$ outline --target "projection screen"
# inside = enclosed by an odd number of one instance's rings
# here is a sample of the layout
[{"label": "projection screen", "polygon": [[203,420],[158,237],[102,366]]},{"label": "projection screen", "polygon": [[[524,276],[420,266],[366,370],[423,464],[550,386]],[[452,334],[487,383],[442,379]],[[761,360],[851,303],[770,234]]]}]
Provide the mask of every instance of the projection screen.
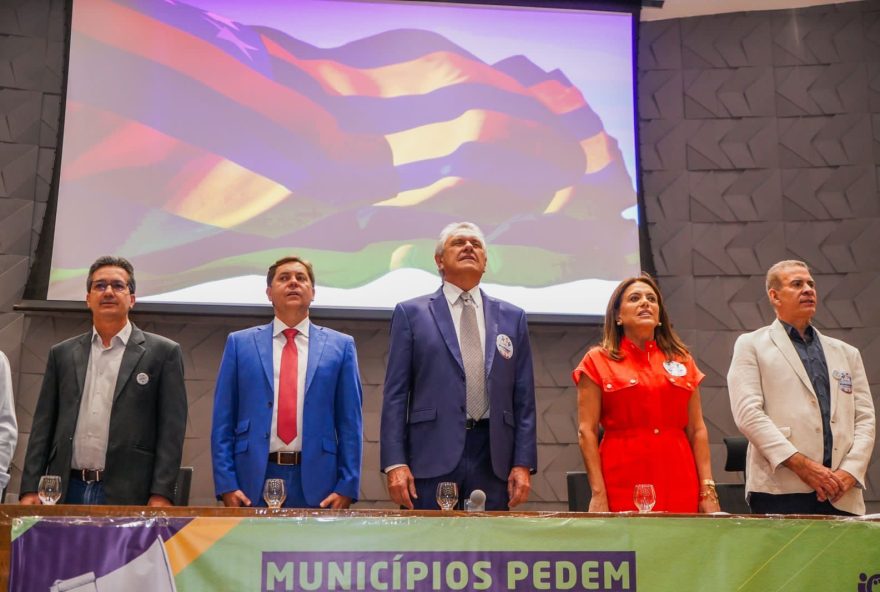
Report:
[{"label": "projection screen", "polygon": [[639,272],[633,69],[633,15],[626,13],[425,2],[328,0],[74,0],[61,164],[48,300],[83,300],[87,267],[99,255],[127,256],[136,268],[139,301],[174,303],[265,304],[265,269],[279,257],[295,253],[315,263],[317,307],[389,310],[399,301],[439,287],[433,251],[439,231],[451,221],[468,220],[480,225],[488,241],[489,267],[482,284],[489,294],[514,302],[531,313],[602,314],[611,289],[622,278]]}]

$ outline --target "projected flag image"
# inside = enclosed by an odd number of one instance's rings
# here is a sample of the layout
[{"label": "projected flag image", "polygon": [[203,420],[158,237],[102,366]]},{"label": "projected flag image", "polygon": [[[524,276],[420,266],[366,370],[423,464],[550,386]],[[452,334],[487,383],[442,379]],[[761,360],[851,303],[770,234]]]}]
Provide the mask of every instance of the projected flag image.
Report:
[{"label": "projected flag image", "polygon": [[[264,303],[265,269],[275,259],[293,252],[313,261],[317,274],[316,306],[390,308],[401,299],[436,288],[438,278],[432,252],[441,227],[465,219],[481,225],[489,245],[489,268],[483,286],[533,312],[595,313],[589,299],[603,303],[619,278],[639,273],[639,254],[634,165],[630,16],[578,13],[575,24],[569,11],[355,1],[231,2],[203,0],[77,0],[74,5],[60,181],[49,299],[81,300],[88,266],[98,255],[112,253],[130,258],[137,270],[139,299],[170,302]],[[509,40],[505,45],[486,33],[491,25]],[[563,41],[567,33],[583,42],[579,50]],[[519,30],[530,31],[531,43],[516,43]],[[612,50],[617,57],[600,64],[601,56]],[[325,33],[314,23],[327,22]]]}]

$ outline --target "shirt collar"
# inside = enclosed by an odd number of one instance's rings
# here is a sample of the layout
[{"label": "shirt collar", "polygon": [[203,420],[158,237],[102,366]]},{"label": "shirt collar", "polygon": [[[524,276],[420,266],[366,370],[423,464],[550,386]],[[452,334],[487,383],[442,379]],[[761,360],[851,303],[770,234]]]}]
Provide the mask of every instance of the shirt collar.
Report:
[{"label": "shirt collar", "polygon": [[[457,302],[460,296],[464,290],[454,284],[444,281],[442,289],[445,297],[447,300],[450,306],[454,306]],[[482,297],[479,285],[476,286],[468,291],[472,298],[474,304],[477,309],[481,309],[482,305]]]},{"label": "shirt collar", "polygon": [[[780,323],[782,324],[790,338],[804,341],[797,329],[793,326],[785,322],[780,319]],[[804,337],[806,338],[805,343],[812,343],[815,338],[815,331],[812,325],[810,323],[804,332]]]},{"label": "shirt collar", "polygon": [[641,350],[635,343],[625,336],[621,337],[620,349],[633,353],[644,355],[646,353],[651,353],[657,349],[656,340],[648,340],[645,344],[645,350]]},{"label": "shirt collar", "polygon": [[[115,343],[119,343],[124,347],[126,346],[132,332],[132,326],[130,320],[127,321],[123,328],[115,335],[110,339],[110,347],[113,347]],[[97,332],[96,328],[93,326],[91,339],[92,343],[98,343],[103,349],[103,344],[100,336]]]},{"label": "shirt collar", "polygon": [[[309,337],[310,321],[309,317],[306,317],[294,327],[292,327],[298,331],[298,334],[302,335],[307,338]],[[273,337],[277,337],[285,330],[289,328],[283,321],[276,317],[273,320]]]}]

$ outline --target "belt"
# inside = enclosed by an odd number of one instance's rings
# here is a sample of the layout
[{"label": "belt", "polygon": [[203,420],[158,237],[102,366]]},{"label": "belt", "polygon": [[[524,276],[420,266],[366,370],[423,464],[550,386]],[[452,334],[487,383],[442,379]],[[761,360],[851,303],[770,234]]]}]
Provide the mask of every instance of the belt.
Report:
[{"label": "belt", "polygon": [[475,429],[473,428],[488,426],[490,421],[489,418],[479,419],[481,420],[476,420],[472,418],[467,418],[465,424],[465,429],[468,430]]},{"label": "belt", "polygon": [[101,482],[104,478],[104,469],[71,469],[71,478],[87,482]]},{"label": "belt", "polygon": [[268,458],[269,462],[281,465],[299,465],[301,462],[301,451],[286,452],[284,451],[275,452],[269,453]]}]

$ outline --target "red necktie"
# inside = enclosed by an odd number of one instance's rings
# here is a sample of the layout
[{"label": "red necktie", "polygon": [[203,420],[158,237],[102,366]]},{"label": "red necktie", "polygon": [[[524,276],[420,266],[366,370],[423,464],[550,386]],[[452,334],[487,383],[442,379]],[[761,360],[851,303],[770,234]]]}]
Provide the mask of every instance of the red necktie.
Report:
[{"label": "red necktie", "polygon": [[279,381],[278,409],[277,420],[277,435],[286,444],[290,444],[295,438],[297,434],[297,393],[298,371],[298,354],[294,338],[297,333],[297,329],[286,329],[282,332],[288,340],[282,350]]}]

